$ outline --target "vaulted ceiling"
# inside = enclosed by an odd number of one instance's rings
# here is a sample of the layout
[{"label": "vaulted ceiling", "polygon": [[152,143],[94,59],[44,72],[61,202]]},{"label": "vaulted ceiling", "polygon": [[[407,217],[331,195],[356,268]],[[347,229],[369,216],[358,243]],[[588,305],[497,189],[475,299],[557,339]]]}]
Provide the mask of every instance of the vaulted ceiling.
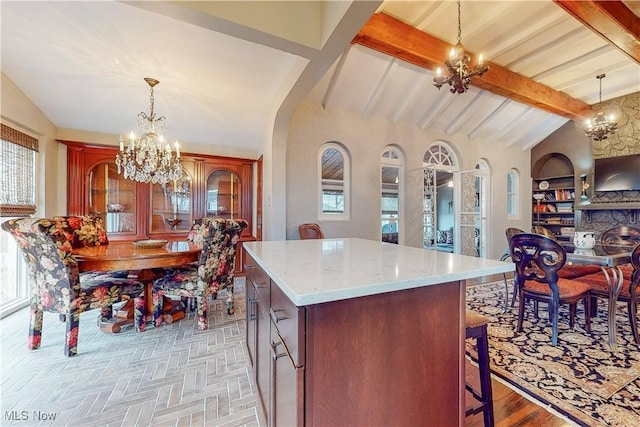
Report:
[{"label": "vaulted ceiling", "polygon": [[126,133],[135,125],[136,114],[149,109],[148,88],[142,78],[153,77],[161,81],[155,90],[155,111],[167,117],[167,134],[194,146],[201,144],[244,151],[248,155],[257,155],[279,110],[293,107],[304,100],[330,108],[347,109],[363,117],[377,117],[493,142],[530,148],[570,120],[582,120],[599,98],[597,75],[604,73],[602,100],[640,92],[640,1],[462,1],[462,41],[469,54],[483,54],[492,69],[481,78],[475,78],[468,93],[457,95],[431,85],[435,68],[441,65],[457,35],[457,7],[454,1],[386,1],[219,2],[23,2],[1,1],[2,72],[18,86],[57,127],[115,134]]}]

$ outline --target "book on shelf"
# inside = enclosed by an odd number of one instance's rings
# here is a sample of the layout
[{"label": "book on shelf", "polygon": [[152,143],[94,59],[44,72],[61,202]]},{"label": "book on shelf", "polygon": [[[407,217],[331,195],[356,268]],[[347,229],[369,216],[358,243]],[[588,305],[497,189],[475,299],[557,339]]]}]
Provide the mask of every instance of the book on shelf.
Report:
[{"label": "book on shelf", "polygon": [[572,190],[564,189],[560,189],[558,190],[554,190],[553,197],[555,197],[554,201],[562,201],[573,200],[575,194]]},{"label": "book on shelf", "polygon": [[566,203],[557,203],[556,208],[557,208],[557,212],[568,213],[572,213],[573,211],[573,205],[572,203],[568,203],[564,202]]}]

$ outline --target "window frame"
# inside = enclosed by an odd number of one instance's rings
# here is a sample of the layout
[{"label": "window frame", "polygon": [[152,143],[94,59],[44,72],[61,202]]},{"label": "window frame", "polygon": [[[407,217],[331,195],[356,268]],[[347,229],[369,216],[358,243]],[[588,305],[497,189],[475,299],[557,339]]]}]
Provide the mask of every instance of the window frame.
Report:
[{"label": "window frame", "polygon": [[[351,184],[350,173],[350,158],[348,150],[343,146],[336,142],[329,142],[322,145],[318,152],[318,220],[327,221],[345,221],[350,219],[350,188]],[[330,150],[336,150],[341,154],[343,161],[342,180],[336,179],[323,179],[323,155]],[[343,196],[343,207],[342,211],[334,212],[325,212],[323,208],[325,190],[330,191],[339,191],[341,188]]]},{"label": "window frame", "polygon": [[521,208],[519,199],[520,175],[517,169],[513,168],[508,171],[506,178],[506,209],[507,219],[520,219]]},{"label": "window frame", "polygon": [[382,180],[383,172],[384,168],[391,168],[396,169],[397,183],[397,187],[395,191],[397,203],[397,208],[395,222],[395,231],[391,231],[397,233],[398,243],[402,243],[403,231],[403,210],[404,198],[403,192],[404,170],[404,156],[400,149],[393,145],[385,147],[380,158],[380,217],[381,223],[380,227],[381,235],[384,234],[383,229],[385,222],[389,221],[383,209],[383,199],[385,194],[389,193],[388,189],[385,189]]},{"label": "window frame", "polygon": [[[2,162],[6,160],[5,155],[29,155],[30,159],[25,161],[31,170],[15,172],[17,176],[29,175],[27,181],[31,188],[25,193],[24,188],[16,188],[9,182],[2,182],[3,191],[15,191],[14,197],[3,197],[0,203],[0,216],[3,222],[12,218],[32,216],[37,210],[37,203],[39,199],[38,186],[38,167],[41,160],[39,154],[39,141],[36,136],[18,129],[13,125],[2,124]],[[4,288],[0,293],[6,293],[0,301],[0,318],[3,318],[29,305],[30,292],[29,287],[29,278],[24,257],[10,233],[2,232],[0,236],[0,254],[2,258],[0,262],[0,270],[5,277],[2,286],[14,286],[14,288],[5,292]],[[11,168],[20,167],[19,162],[12,157],[8,162]],[[16,145],[14,147],[8,146],[5,151],[4,143]],[[7,170],[2,164],[2,169],[5,174]]]}]

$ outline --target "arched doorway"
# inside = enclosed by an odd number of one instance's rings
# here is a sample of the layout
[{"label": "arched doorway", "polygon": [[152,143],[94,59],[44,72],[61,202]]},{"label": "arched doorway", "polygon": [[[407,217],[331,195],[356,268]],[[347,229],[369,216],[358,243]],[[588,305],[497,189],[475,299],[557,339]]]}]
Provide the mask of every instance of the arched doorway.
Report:
[{"label": "arched doorway", "polygon": [[455,207],[456,194],[455,181],[455,175],[459,169],[459,163],[455,152],[451,146],[445,142],[439,141],[429,146],[423,157],[423,247],[446,252],[455,252],[456,247],[455,236],[455,230],[457,226]]}]

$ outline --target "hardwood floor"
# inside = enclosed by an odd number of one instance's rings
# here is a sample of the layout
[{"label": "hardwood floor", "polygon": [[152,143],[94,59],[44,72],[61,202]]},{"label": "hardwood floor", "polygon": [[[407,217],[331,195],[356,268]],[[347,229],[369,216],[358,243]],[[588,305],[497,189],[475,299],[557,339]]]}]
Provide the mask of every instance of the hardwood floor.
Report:
[{"label": "hardwood floor", "polygon": [[[494,411],[495,427],[523,427],[527,426],[564,427],[575,425],[568,422],[548,411],[544,408],[530,401],[501,383],[494,379],[492,382],[492,388]],[[465,421],[465,427],[480,427],[484,426],[482,413],[467,417]],[[476,367],[467,362],[467,368],[473,373],[478,372]],[[471,395],[467,392],[467,398],[469,402],[473,401]]]},{"label": "hardwood floor", "polygon": [[[495,427],[523,427],[528,426],[565,427],[574,425],[548,411],[544,407],[537,405],[493,378],[492,387]],[[484,426],[482,412],[466,418],[465,427],[480,427]],[[467,370],[467,380],[476,385],[478,378],[478,369],[467,360],[466,366]],[[481,284],[503,279],[502,275],[495,275],[467,281],[467,286]],[[467,392],[467,402],[473,402],[473,397]],[[509,277],[513,277],[512,273]]]}]

